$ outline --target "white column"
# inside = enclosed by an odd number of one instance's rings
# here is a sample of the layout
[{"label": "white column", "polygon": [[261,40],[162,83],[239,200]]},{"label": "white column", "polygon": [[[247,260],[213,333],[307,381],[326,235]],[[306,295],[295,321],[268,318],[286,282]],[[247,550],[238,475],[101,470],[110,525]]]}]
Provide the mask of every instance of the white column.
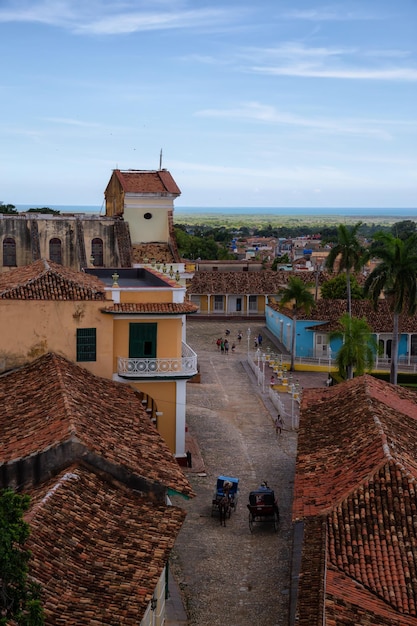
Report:
[{"label": "white column", "polygon": [[225,294],[225,312],[228,313],[228,294]]},{"label": "white column", "polygon": [[210,294],[207,294],[207,314],[210,314]]},{"label": "white column", "polygon": [[186,421],[185,417],[186,411],[186,380],[176,380],[176,435],[175,456],[184,456],[186,452],[185,447],[185,431]]}]

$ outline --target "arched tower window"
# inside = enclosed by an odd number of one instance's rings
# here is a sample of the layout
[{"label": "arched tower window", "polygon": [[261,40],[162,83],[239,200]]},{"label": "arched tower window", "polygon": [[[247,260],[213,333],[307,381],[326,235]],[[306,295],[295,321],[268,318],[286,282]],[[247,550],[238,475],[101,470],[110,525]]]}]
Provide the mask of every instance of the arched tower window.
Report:
[{"label": "arched tower window", "polygon": [[103,257],[103,240],[100,238],[93,238],[91,246],[92,256],[94,260],[93,262],[94,266],[104,266]]},{"label": "arched tower window", "polygon": [[3,266],[16,266],[16,243],[14,238],[10,237],[6,237],[3,241]]},{"label": "arched tower window", "polygon": [[54,262],[60,264],[62,264],[62,253],[61,240],[58,238],[52,238],[49,243],[49,259]]}]

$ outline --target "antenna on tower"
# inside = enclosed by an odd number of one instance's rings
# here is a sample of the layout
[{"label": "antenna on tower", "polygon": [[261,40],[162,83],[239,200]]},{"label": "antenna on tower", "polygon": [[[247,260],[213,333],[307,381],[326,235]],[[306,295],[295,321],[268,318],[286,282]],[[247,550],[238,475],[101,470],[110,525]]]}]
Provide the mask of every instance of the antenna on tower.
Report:
[{"label": "antenna on tower", "polygon": [[162,167],[162,149],[161,147],[160,153],[159,168],[161,171]]}]

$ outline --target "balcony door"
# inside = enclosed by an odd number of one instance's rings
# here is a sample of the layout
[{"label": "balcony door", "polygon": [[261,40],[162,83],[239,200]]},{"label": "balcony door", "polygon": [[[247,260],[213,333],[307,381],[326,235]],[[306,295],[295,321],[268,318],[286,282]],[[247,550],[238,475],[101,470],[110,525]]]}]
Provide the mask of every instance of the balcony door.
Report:
[{"label": "balcony door", "polygon": [[156,358],[156,347],[157,323],[129,323],[129,358]]}]

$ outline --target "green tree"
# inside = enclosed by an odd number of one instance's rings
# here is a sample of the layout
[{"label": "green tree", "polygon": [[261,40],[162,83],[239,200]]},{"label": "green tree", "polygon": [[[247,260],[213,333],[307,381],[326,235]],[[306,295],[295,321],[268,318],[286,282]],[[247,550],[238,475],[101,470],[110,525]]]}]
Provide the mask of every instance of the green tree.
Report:
[{"label": "green tree", "polygon": [[366,279],[364,287],[365,295],[371,299],[377,309],[379,298],[383,292],[393,314],[393,331],[391,357],[390,378],[391,384],[397,384],[398,366],[399,318],[401,313],[411,316],[416,312],[417,304],[417,234],[414,233],[404,240],[387,233],[381,233],[376,235],[371,251],[380,261]]},{"label": "green tree", "polygon": [[373,367],[375,355],[377,351],[377,344],[372,334],[372,332],[365,318],[360,318],[352,317],[346,312],[340,319],[339,322],[341,329],[330,333],[330,339],[342,339],[343,343],[336,355],[336,362],[340,376],[345,379],[349,379],[353,377],[354,372],[358,375],[362,375],[367,371],[371,371]]},{"label": "green tree", "polygon": [[396,223],[392,225],[391,229],[391,233],[393,236],[403,240],[408,238],[411,234],[416,233],[417,226],[415,222],[411,220],[404,220]]},{"label": "green tree", "polygon": [[347,311],[351,317],[351,274],[352,270],[357,271],[363,266],[365,258],[365,251],[358,238],[358,232],[362,223],[358,222],[353,226],[349,227],[343,224],[338,225],[338,242],[331,250],[326,260],[326,267],[333,271],[338,258],[338,266],[337,273],[346,272],[347,296]]},{"label": "green tree", "polygon": [[20,626],[40,626],[44,625],[43,611],[40,600],[40,587],[29,579],[29,568],[30,552],[25,549],[24,545],[30,534],[30,528],[23,518],[24,513],[28,510],[30,501],[29,496],[17,494],[10,489],[0,491],[0,626],[6,626],[12,619]]},{"label": "green tree", "polygon": [[15,205],[10,204],[6,204],[6,205],[1,202],[0,203],[0,213],[3,214],[17,214],[18,212],[15,207]]},{"label": "green tree", "polygon": [[315,303],[314,301],[314,297],[310,290],[311,285],[307,285],[298,277],[291,277],[289,280],[286,288],[279,292],[281,304],[285,305],[291,302],[292,304],[293,316],[291,344],[291,359],[290,370],[294,372],[294,366],[296,342],[296,331],[297,317],[302,310],[309,313]]},{"label": "green tree", "polygon": [[[338,274],[338,275],[325,282],[321,287],[321,297],[324,299],[347,299],[347,278],[346,274]],[[350,278],[351,298],[353,300],[363,299],[363,290],[356,278],[353,274]]]}]

